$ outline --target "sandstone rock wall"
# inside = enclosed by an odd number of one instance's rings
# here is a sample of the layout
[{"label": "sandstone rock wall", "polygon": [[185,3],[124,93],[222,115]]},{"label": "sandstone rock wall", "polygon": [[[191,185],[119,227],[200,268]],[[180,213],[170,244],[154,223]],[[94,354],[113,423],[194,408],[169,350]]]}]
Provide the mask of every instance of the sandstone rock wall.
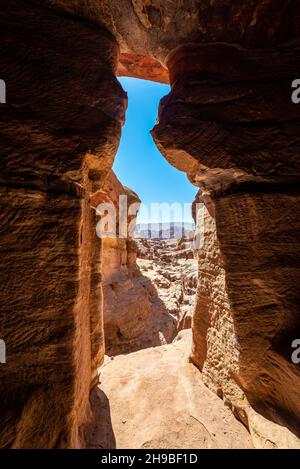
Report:
[{"label": "sandstone rock wall", "polygon": [[249,425],[256,445],[296,445],[293,435],[299,435],[299,369],[290,359],[292,339],[299,337],[299,193],[300,107],[291,103],[291,81],[298,77],[300,68],[299,37],[300,4],[298,0],[253,0],[245,2],[226,0],[181,2],[117,0],[105,1],[54,0],[0,1],[0,77],[7,83],[7,104],[0,106],[1,260],[1,300],[0,337],[7,344],[7,362],[0,370],[1,447],[77,447],[81,445],[81,431],[89,416],[88,393],[104,351],[101,320],[101,276],[100,243],[95,234],[95,213],[90,207],[90,197],[99,190],[111,167],[118,143],[126,105],[126,96],[115,78],[116,71],[166,82],[169,69],[172,92],[161,103],[158,123],[153,132],[156,143],[170,163],[188,174],[193,183],[199,186],[206,207],[204,220],[204,243],[200,253],[198,297],[193,326],[194,346],[192,359],[202,369],[205,382],[229,403],[240,419]]},{"label": "sandstone rock wall", "polygon": [[126,96],[115,78],[118,45],[112,35],[93,24],[64,16],[30,3],[13,0],[9,2],[0,1],[0,61],[1,77],[7,83],[7,104],[1,105],[0,114],[1,252],[1,295],[0,338],[6,342],[7,363],[0,368],[0,410],[1,416],[0,447],[27,448],[79,447],[81,443],[81,429],[89,417],[89,393],[91,384],[104,352],[102,327],[100,246],[95,230],[96,219],[89,203],[89,194],[96,190],[111,166],[118,142],[126,104]]},{"label": "sandstone rock wall", "polygon": [[[191,180],[201,188],[200,199],[206,207],[202,221],[204,241],[199,253],[199,279],[197,301],[193,324],[194,345],[191,359],[202,369],[204,381],[221,396],[254,434],[262,432],[258,440],[262,446],[268,439],[273,446],[295,444],[293,434],[280,440],[274,426],[279,423],[299,436],[299,367],[291,361],[291,343],[299,335],[300,325],[298,312],[299,294],[297,287],[299,283],[299,191],[300,109],[291,102],[291,85],[300,57],[298,50],[299,44],[295,43],[268,50],[258,50],[221,44],[185,46],[174,51],[169,58],[172,92],[161,101],[159,121],[152,133],[159,148],[171,164],[188,173]],[[273,423],[267,428],[252,428],[248,417],[250,406]]]},{"label": "sandstone rock wall", "polygon": [[248,0],[244,2],[237,0],[190,0],[186,1],[178,0],[66,0],[33,0],[37,3],[46,5],[59,11],[68,12],[106,27],[117,39],[121,50],[119,72],[126,75],[164,82],[169,82],[166,60],[167,55],[178,46],[192,42],[206,43],[221,42],[263,47],[292,40],[299,35],[300,7],[298,0]]},{"label": "sandstone rock wall", "polygon": [[[125,237],[120,236],[124,227],[120,231],[117,225],[117,237],[110,236],[102,238],[102,274],[103,296],[103,312],[106,354],[113,355],[132,352],[140,349],[171,342],[176,330],[176,322],[159,298],[153,283],[141,271],[136,263],[137,253],[137,245],[132,237],[133,232]],[[95,195],[93,201],[94,205],[100,202],[101,198],[112,201],[116,208],[117,217],[119,220],[119,197],[127,196],[126,222],[134,228],[136,212],[131,209],[139,210],[140,200],[135,193],[121,184],[111,170],[103,185],[101,193]]]},{"label": "sandstone rock wall", "polygon": [[[250,426],[250,430],[261,435],[260,444],[268,440],[275,446],[285,444],[273,432],[271,424],[268,432],[260,428],[251,428],[252,422],[248,422],[249,404],[261,415],[298,433],[299,411],[299,367],[291,362],[292,342],[299,333],[299,319],[296,307],[299,301],[297,285],[299,281],[298,264],[298,247],[293,237],[299,229],[299,200],[297,195],[283,193],[275,195],[263,192],[233,194],[213,200],[213,216],[206,209],[203,226],[205,235],[204,244],[199,253],[199,282],[194,320],[194,341],[193,360],[201,368],[204,381],[231,406],[240,419]],[[282,221],[282,213],[293,213],[286,220]],[[294,438],[290,434],[290,446],[294,445]]]}]

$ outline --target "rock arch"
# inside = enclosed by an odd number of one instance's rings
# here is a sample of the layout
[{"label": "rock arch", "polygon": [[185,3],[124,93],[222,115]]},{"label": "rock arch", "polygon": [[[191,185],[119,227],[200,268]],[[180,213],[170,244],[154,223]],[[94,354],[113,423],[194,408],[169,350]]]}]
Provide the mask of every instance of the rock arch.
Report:
[{"label": "rock arch", "polygon": [[[192,359],[202,370],[207,384],[226,400],[236,413],[253,431],[256,444],[262,447],[268,439],[278,446],[299,431],[299,369],[289,359],[290,343],[299,332],[299,193],[300,107],[291,101],[291,84],[300,69],[299,34],[300,5],[298,1],[252,0],[246,4],[236,1],[219,0],[213,3],[191,0],[186,7],[180,1],[116,1],[12,0],[1,1],[0,26],[1,41],[0,62],[1,77],[9,87],[8,102],[0,107],[1,201],[1,299],[0,336],[7,344],[7,364],[0,369],[1,412],[3,424],[0,436],[0,447],[78,447],[84,445],[83,430],[89,416],[89,393],[103,356],[100,243],[95,233],[95,215],[89,200],[99,190],[111,167],[118,144],[126,106],[126,96],[115,78],[116,72],[164,82],[170,77],[171,92],[161,103],[158,123],[152,132],[156,144],[171,164],[188,173],[191,180],[202,189],[200,196],[206,205],[204,247],[200,253],[198,297],[193,326],[194,344]],[[275,422],[269,433],[258,435],[258,414]],[[43,431],[46,421],[50,431]],[[280,432],[275,424],[284,426]]]}]

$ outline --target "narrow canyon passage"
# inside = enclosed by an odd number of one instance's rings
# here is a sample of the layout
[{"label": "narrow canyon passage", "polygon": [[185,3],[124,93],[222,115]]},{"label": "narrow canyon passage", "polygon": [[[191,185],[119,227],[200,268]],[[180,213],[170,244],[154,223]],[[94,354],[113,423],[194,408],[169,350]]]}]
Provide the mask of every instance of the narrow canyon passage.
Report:
[{"label": "narrow canyon passage", "polygon": [[[94,419],[86,431],[87,447],[95,448],[252,448],[250,434],[220,399],[205,386],[198,369],[189,360],[192,348],[192,320],[195,304],[198,273],[198,248],[195,244],[195,222],[192,218],[192,203],[188,204],[189,218],[184,218],[184,210],[174,210],[173,203],[183,204],[184,197],[197,193],[188,180],[182,180],[182,175],[166,162],[153,144],[149,131],[155,123],[157,107],[153,94],[160,86],[165,92],[167,87],[126,79],[123,85],[129,87],[129,105],[114,168],[117,175],[111,170],[102,187],[103,195],[113,202],[120,223],[122,197],[138,206],[138,213],[128,216],[131,208],[127,207],[126,222],[135,221],[135,231],[124,238],[118,232],[116,238],[108,235],[102,239],[103,309],[104,318],[105,356],[104,364],[99,370],[99,383],[90,396]],[[155,223],[152,218],[153,203],[162,202],[160,220]],[[176,190],[165,193],[165,187],[167,183]],[[142,205],[144,199],[148,202],[148,207]],[[99,203],[100,199],[96,195],[95,202]],[[104,214],[103,227],[107,220]],[[163,200],[164,195],[170,203]]]},{"label": "narrow canyon passage", "polygon": [[[120,449],[141,448],[252,448],[252,442],[248,431],[235,417],[223,401],[205,386],[198,369],[189,360],[192,348],[192,319],[195,303],[198,269],[197,251],[193,246],[194,230],[189,230],[176,237],[174,225],[171,230],[174,237],[170,238],[170,228],[165,232],[160,224],[143,224],[138,227],[136,237],[124,243],[121,239],[106,238],[102,240],[102,257],[104,267],[103,290],[104,318],[104,330],[106,345],[106,355],[103,366],[99,370],[99,383],[91,394],[93,420],[86,430],[87,448],[116,448]],[[125,189],[112,173],[104,187],[113,199]],[[154,239],[147,237],[149,230]]]},{"label": "narrow canyon passage", "polygon": [[[94,201],[95,206],[102,200],[111,200],[118,222],[116,226],[118,229],[115,237],[106,236],[102,239],[103,311],[106,352],[109,356],[172,342],[181,327],[191,327],[191,318],[197,281],[197,252],[186,245],[192,242],[194,230],[194,223],[191,206],[197,190],[188,180],[185,174],[172,167],[162,156],[155,145],[150,132],[156,122],[159,101],[169,90],[168,86],[142,80],[125,78],[120,80],[128,95],[128,106],[120,144],[112,171],[108,175],[102,187],[102,198],[96,195]],[[103,227],[108,219],[108,211],[103,210]],[[136,226],[135,232],[129,234],[128,229],[133,222]],[[126,219],[124,228],[122,216],[126,211]],[[188,228],[192,229],[190,238],[184,236],[189,234]],[[126,206],[121,206],[125,198]]]},{"label": "narrow canyon passage", "polygon": [[[300,448],[300,299],[300,185],[300,4],[298,0],[201,1],[129,0],[0,0],[0,205],[0,246],[2,267],[0,271],[0,421],[0,448],[59,448],[168,446],[286,448]],[[175,241],[134,239],[131,234],[99,238],[97,206],[109,202],[121,216],[117,201],[121,195],[137,208],[125,213],[126,221],[140,225],[149,221],[138,207],[148,202],[143,190],[156,195],[164,189],[164,201],[170,203],[183,194],[182,179],[172,180],[166,171],[179,171],[191,191],[184,202],[192,203],[193,215],[203,236],[197,252],[198,266],[190,255],[186,238]],[[153,104],[158,119],[147,116],[147,143],[142,136],[140,151],[123,147],[130,139],[120,141],[128,100],[123,76],[149,80],[152,86],[145,114]],[[146,164],[146,145],[157,147],[163,166],[160,171]],[[142,117],[131,127],[133,144],[139,142],[137,129],[143,121]],[[124,150],[124,173],[119,172],[118,149]],[[153,82],[163,84],[164,92],[157,96]],[[194,209],[198,202],[204,210],[200,221]],[[135,174],[143,165],[144,175]]]},{"label": "narrow canyon passage", "polygon": [[[195,249],[190,248],[194,235],[164,240],[162,225],[158,222],[154,228],[154,239],[147,239],[150,225],[146,223],[138,225],[136,240],[129,236],[125,239],[104,239],[102,243],[104,333],[107,354],[104,365],[100,370],[100,381],[96,389],[92,392],[91,401],[95,418],[87,430],[88,447],[150,448],[251,448],[254,442],[271,448],[277,444],[278,435],[283,434],[288,444],[298,446],[297,437],[275,425],[271,429],[273,442],[256,433],[256,428],[263,429],[262,434],[270,432],[268,420],[248,408],[248,417],[252,425],[251,437],[242,411],[234,416],[232,405],[220,388],[213,386],[213,391],[205,387],[212,369],[217,383],[224,375],[221,364],[227,353],[232,353],[232,345],[226,353],[221,351],[227,340],[214,333],[211,326],[207,331],[214,336],[207,342],[212,351],[207,354],[211,364],[209,372],[199,373],[199,341],[193,346],[192,333],[193,315],[201,313],[199,327],[193,331],[194,338],[206,324],[203,305],[210,286],[198,284],[198,266],[201,281],[217,267],[215,291],[212,293],[216,300],[215,311],[226,312],[226,300],[222,298],[223,282],[219,269],[222,264],[222,257],[219,253],[219,243],[210,235],[215,231],[205,209],[199,219],[195,208],[197,203],[203,207],[203,191],[198,191],[191,211],[200,228],[203,243]],[[141,204],[140,195],[123,185],[112,172],[103,184],[103,191],[116,202],[121,194],[137,204]],[[141,147],[138,161],[133,163],[138,167],[141,159],[145,158],[145,149]],[[228,391],[243,401],[239,390],[234,390],[235,385]],[[145,184],[148,173],[137,176]],[[210,261],[206,256],[205,248],[208,241]],[[157,188],[150,191],[152,197],[157,196]],[[170,97],[164,97],[162,102],[167,104]],[[134,143],[140,139],[136,131]],[[158,176],[161,169],[153,167]],[[159,135],[160,122],[155,126]],[[206,202],[206,209],[210,213],[210,205]],[[193,356],[194,365],[188,359]],[[131,180],[135,190],[135,181]]]}]

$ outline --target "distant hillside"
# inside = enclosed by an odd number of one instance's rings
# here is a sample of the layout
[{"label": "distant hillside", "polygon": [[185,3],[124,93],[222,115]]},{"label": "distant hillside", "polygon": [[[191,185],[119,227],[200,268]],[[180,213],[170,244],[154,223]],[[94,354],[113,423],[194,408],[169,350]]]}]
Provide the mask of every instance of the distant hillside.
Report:
[{"label": "distant hillside", "polygon": [[141,238],[162,239],[171,239],[173,238],[178,239],[183,237],[187,237],[193,234],[195,227],[194,223],[178,222],[173,222],[169,223],[147,223],[137,224],[135,233],[135,237]]}]

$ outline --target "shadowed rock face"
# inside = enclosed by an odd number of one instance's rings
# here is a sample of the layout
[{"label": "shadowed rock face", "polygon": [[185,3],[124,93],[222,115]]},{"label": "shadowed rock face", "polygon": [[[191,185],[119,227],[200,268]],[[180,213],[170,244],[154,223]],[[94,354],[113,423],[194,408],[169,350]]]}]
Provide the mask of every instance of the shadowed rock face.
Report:
[{"label": "shadowed rock face", "polygon": [[[299,200],[300,108],[293,104],[291,98],[291,84],[297,73],[294,65],[300,60],[299,43],[262,50],[221,44],[207,45],[186,45],[175,50],[169,57],[172,91],[160,104],[159,122],[151,132],[158,147],[171,164],[188,173],[191,180],[201,188],[198,199],[205,204],[205,214],[200,221],[205,241],[199,252],[199,284],[193,324],[194,345],[191,359],[202,369],[205,382],[229,403],[241,420],[251,427],[247,417],[250,405],[271,420],[287,427],[299,434],[299,381],[300,377],[299,368],[291,362],[292,341],[299,336],[300,324],[298,312],[299,296],[297,285],[300,279],[298,246],[299,230]],[[270,424],[270,429],[254,428],[253,433],[260,434],[260,445],[269,439],[274,446],[281,445]]]},{"label": "shadowed rock face", "polygon": [[101,244],[95,233],[96,218],[89,199],[100,189],[111,167],[118,144],[126,106],[126,97],[115,77],[115,72],[165,82],[170,75],[171,93],[161,102],[158,123],[152,133],[158,147],[170,163],[186,173],[201,190],[201,200],[205,203],[204,243],[200,251],[198,297],[193,324],[193,361],[202,369],[205,382],[220,395],[249,427],[257,446],[296,446],[293,434],[299,434],[299,368],[290,361],[290,342],[299,336],[299,193],[300,107],[291,103],[291,83],[299,73],[299,37],[300,5],[299,0],[202,1],[58,0],[6,1],[0,0],[0,69],[7,86],[7,104],[0,104],[1,262],[1,297],[0,338],[6,342],[7,362],[0,370],[1,447],[77,447],[83,444],[81,436],[90,414],[88,395],[104,352],[101,303]]},{"label": "shadowed rock face", "polygon": [[[253,47],[257,46],[263,47],[291,40],[298,36],[298,29],[300,14],[300,6],[298,0],[249,0],[245,3],[238,0],[190,0],[186,2],[179,0],[76,0],[35,0],[36,3],[44,4],[62,11],[66,11],[100,25],[104,25],[116,38],[121,47],[120,66],[119,70],[126,75],[139,77],[157,81],[167,82],[165,62],[167,56],[173,49],[182,44],[193,42],[203,43],[221,42],[242,44]],[[141,60],[144,65],[141,70]],[[155,66],[153,60],[157,61]]]},{"label": "shadowed rock face", "polygon": [[1,126],[0,136],[1,224],[1,300],[0,335],[7,345],[7,363],[0,369],[1,420],[0,447],[80,447],[80,428],[87,419],[89,412],[88,399],[90,386],[104,352],[101,314],[101,275],[100,242],[96,236],[94,212],[89,205],[89,194],[97,190],[111,166],[118,143],[127,98],[114,76],[117,57],[117,45],[111,34],[90,23],[65,17],[45,8],[35,7],[30,3],[1,2],[0,28],[1,40],[0,62],[1,76],[7,84],[7,105],[1,105],[0,114]]},{"label": "shadowed rock face", "polygon": [[[249,404],[261,415],[298,433],[297,427],[299,419],[299,368],[291,362],[291,344],[294,338],[299,335],[299,320],[297,309],[299,299],[297,285],[299,281],[297,244],[293,237],[299,229],[298,199],[296,195],[280,193],[275,195],[262,191],[252,194],[243,192],[214,199],[205,210],[201,228],[204,232],[204,243],[199,252],[199,280],[193,326],[194,346],[191,360],[201,368],[204,382],[227,401],[242,421],[249,425],[259,447],[270,441],[273,446],[296,445],[295,440],[290,434],[286,441],[271,424],[263,426],[259,420],[249,420],[250,409]],[[282,221],[282,213],[288,213],[287,220]]]}]

